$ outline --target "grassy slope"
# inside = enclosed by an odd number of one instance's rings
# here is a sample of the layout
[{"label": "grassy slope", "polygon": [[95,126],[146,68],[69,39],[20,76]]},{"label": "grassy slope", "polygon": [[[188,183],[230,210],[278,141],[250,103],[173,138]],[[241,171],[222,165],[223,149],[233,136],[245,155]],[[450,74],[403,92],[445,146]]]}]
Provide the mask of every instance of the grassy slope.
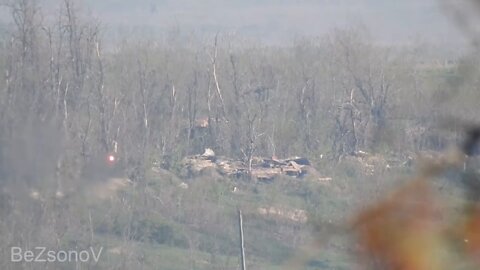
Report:
[{"label": "grassy slope", "polygon": [[[244,212],[246,250],[248,263],[254,269],[276,269],[290,257],[294,250],[291,241],[295,239],[300,247],[308,232],[308,226],[279,219],[262,217],[256,213],[257,207],[271,206],[306,209],[306,201],[296,194],[287,194],[293,189],[287,179],[273,184],[254,184],[233,181],[225,178],[210,179],[206,176],[189,181],[189,190],[177,187],[181,180],[172,175],[153,174],[149,176],[148,191],[143,199],[138,196],[139,186],[135,187],[136,191],[127,191],[120,195],[130,202],[135,200],[137,205],[145,203],[146,207],[141,206],[135,211],[128,211],[119,199],[108,201],[90,201],[90,208],[93,214],[96,242],[105,246],[106,259],[99,265],[107,268],[128,254],[136,258],[131,260],[142,264],[148,269],[235,269],[239,264],[238,249],[237,207],[243,208]],[[125,231],[129,229],[136,232],[125,241]],[[232,194],[231,189],[235,184],[241,191]],[[299,182],[295,184],[299,190],[303,183]],[[124,252],[117,255],[120,249]]]},{"label": "grassy slope", "polygon": [[[340,172],[335,177],[335,181],[327,185],[316,183],[308,179],[280,178],[269,184],[263,183],[252,183],[245,180],[234,180],[215,175],[206,175],[187,181],[189,188],[184,190],[178,186],[182,180],[169,173],[150,173],[146,193],[138,193],[141,188],[137,186],[135,192],[128,191],[123,194],[127,201],[136,200],[140,210],[130,212],[122,207],[120,200],[94,205],[97,223],[97,237],[106,241],[108,251],[122,246],[125,229],[130,223],[136,233],[127,243],[135,262],[144,265],[146,269],[235,269],[239,267],[238,246],[237,207],[243,209],[247,261],[251,269],[280,269],[297,251],[306,246],[314,235],[309,224],[300,224],[280,218],[260,216],[257,212],[258,207],[274,206],[278,208],[293,209],[308,209],[311,220],[343,220],[359,201],[365,199],[356,196],[369,190],[361,183],[368,179],[359,173],[345,174],[343,167],[339,167]],[[341,239],[335,239],[323,249],[314,253],[308,269],[351,269],[351,260],[347,255],[348,243]],[[106,267],[126,255],[107,252],[109,260],[102,261]],[[230,191],[236,185],[240,191],[234,193]]]}]

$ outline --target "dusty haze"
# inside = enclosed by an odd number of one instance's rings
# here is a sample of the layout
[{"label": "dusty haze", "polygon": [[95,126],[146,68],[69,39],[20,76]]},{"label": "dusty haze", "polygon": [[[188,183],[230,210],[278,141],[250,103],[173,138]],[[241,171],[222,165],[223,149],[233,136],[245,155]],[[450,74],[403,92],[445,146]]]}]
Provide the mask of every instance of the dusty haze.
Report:
[{"label": "dusty haze", "polygon": [[[164,0],[160,1],[146,0],[106,0],[102,1],[86,0],[80,2],[84,11],[95,18],[99,18],[110,37],[124,38],[133,35],[147,36],[151,38],[174,31],[185,33],[194,33],[198,35],[224,33],[236,35],[274,45],[290,44],[293,38],[304,36],[321,36],[333,28],[341,28],[354,25],[361,25],[368,29],[377,42],[387,44],[410,44],[414,42],[436,43],[437,46],[452,49],[457,49],[466,42],[455,28],[437,1],[431,0],[414,1],[348,0],[334,1],[330,0],[278,1],[269,0],[263,1],[251,1],[233,0],[229,1],[211,0],[200,1],[190,0]],[[54,14],[58,9],[58,1],[43,0],[44,8]]]}]

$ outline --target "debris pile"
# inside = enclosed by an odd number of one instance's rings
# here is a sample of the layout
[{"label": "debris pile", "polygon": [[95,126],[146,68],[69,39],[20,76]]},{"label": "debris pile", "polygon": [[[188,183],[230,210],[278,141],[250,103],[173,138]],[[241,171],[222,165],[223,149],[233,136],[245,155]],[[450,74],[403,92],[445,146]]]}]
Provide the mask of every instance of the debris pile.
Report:
[{"label": "debris pile", "polygon": [[304,176],[307,172],[310,165],[308,159],[300,157],[296,157],[284,159],[268,158],[264,158],[256,157],[252,162],[252,168],[251,175],[256,178],[260,180],[269,180],[273,179],[276,175],[285,175],[295,177],[300,177]]},{"label": "debris pile", "polygon": [[295,177],[301,177],[305,175],[309,169],[310,163],[308,159],[300,157],[296,157],[284,159],[271,158],[255,157],[252,158],[251,162],[251,166],[248,165],[250,162],[243,161],[220,156],[216,156],[213,150],[207,148],[204,154],[200,155],[187,156],[183,161],[183,167],[187,170],[189,175],[197,175],[205,170],[212,169],[223,175],[238,177],[246,176],[250,176],[259,180],[271,180],[277,176],[284,175]]}]

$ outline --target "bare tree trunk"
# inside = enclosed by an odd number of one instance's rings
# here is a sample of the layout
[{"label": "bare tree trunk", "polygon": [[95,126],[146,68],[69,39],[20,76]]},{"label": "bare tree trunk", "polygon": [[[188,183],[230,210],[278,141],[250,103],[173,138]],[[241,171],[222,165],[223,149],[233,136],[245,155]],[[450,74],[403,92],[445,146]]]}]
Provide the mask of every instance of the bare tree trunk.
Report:
[{"label": "bare tree trunk", "polygon": [[217,94],[220,100],[222,109],[223,117],[226,121],[226,114],[225,103],[221,91],[217,75],[217,65],[218,45],[218,33],[215,37],[214,46],[214,52],[212,57],[211,55],[212,67],[212,71]]},{"label": "bare tree trunk", "polygon": [[100,140],[105,152],[109,152],[109,143],[108,138],[109,128],[107,124],[106,105],[106,100],[104,94],[104,75],[103,64],[101,56],[100,46],[98,42],[96,42],[96,53],[98,64],[99,70],[98,72],[99,80],[97,88],[98,99],[98,103],[100,116],[100,126],[101,136]]}]

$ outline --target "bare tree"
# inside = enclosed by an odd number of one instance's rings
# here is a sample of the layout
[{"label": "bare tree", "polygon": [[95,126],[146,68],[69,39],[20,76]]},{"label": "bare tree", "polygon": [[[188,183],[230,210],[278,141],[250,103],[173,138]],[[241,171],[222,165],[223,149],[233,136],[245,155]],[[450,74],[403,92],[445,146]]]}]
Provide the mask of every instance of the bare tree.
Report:
[{"label": "bare tree", "polygon": [[336,120],[337,133],[334,137],[337,146],[343,145],[339,153],[352,154],[359,148],[374,149],[386,124],[388,103],[392,86],[395,80],[391,68],[393,61],[389,51],[372,45],[361,36],[366,34],[358,30],[340,31],[333,33],[331,49],[336,56],[334,60],[339,66],[340,82],[343,92],[343,100],[339,105]]}]

